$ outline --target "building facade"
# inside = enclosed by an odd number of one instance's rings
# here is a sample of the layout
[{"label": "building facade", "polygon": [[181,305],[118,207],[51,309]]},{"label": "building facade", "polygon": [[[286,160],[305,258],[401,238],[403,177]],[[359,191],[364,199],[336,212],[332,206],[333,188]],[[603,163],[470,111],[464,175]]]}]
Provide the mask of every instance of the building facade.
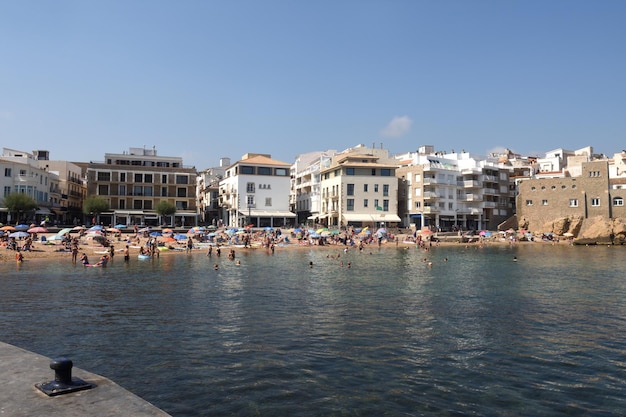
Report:
[{"label": "building facade", "polygon": [[395,159],[390,157],[386,149],[368,148],[363,145],[359,145],[332,156],[329,167],[321,169],[321,195],[320,222],[329,226],[364,226],[397,225],[400,220],[398,213],[398,182],[396,178],[396,172],[397,164]]},{"label": "building facade", "polygon": [[249,225],[253,227],[291,227],[295,225],[296,214],[290,211],[290,164],[272,159],[270,154],[249,153],[226,169],[224,179],[219,182],[219,201],[223,211],[222,219],[229,227],[241,227]]},{"label": "building facade", "polygon": [[427,227],[442,231],[463,230],[494,229],[514,213],[513,191],[510,186],[511,167],[495,158],[473,156],[465,151],[458,153],[435,152],[434,146],[421,146],[418,151],[396,156],[399,166],[397,173],[399,180],[399,212],[404,226],[420,229]]},{"label": "building facade", "polygon": [[[87,196],[97,196],[109,202],[111,211],[100,215],[98,223],[114,225],[118,224],[155,226],[161,224],[181,227],[197,225],[196,192],[196,171],[194,167],[185,167],[181,157],[158,156],[156,149],[130,148],[130,150],[121,154],[107,153],[103,162],[91,162],[86,166]],[[176,214],[167,218],[161,218],[155,209],[162,200],[176,206]]]},{"label": "building facade", "polygon": [[38,224],[43,219],[51,219],[52,213],[51,208],[56,206],[60,197],[58,175],[50,171],[45,167],[41,167],[34,153],[26,152],[7,148],[3,148],[2,155],[0,155],[0,188],[2,192],[0,202],[0,223],[14,223],[17,219],[12,218],[12,215],[3,204],[5,197],[12,193],[21,193],[30,197],[38,204],[38,208],[31,213],[24,213],[19,220],[25,222]]},{"label": "building facade", "polygon": [[326,151],[319,151],[302,154],[297,157],[295,162],[291,167],[291,197],[290,201],[291,209],[297,216],[297,224],[315,224],[319,223],[322,202],[321,195],[321,170],[329,167],[331,162],[332,156],[338,152],[334,150],[328,150]]},{"label": "building facade", "polygon": [[197,176],[197,196],[198,218],[201,223],[207,225],[213,225],[217,226],[221,219],[221,212],[219,202],[219,182],[224,178],[226,169],[230,164],[230,158],[221,158],[219,167],[209,168],[199,172]]}]

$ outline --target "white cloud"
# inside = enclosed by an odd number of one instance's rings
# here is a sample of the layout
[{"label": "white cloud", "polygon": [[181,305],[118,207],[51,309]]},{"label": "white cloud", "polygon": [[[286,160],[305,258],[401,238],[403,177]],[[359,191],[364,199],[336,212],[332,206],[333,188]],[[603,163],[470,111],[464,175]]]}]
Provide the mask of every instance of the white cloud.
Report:
[{"label": "white cloud", "polygon": [[380,132],[383,137],[400,137],[408,133],[410,129],[413,122],[408,116],[395,116],[384,129]]}]

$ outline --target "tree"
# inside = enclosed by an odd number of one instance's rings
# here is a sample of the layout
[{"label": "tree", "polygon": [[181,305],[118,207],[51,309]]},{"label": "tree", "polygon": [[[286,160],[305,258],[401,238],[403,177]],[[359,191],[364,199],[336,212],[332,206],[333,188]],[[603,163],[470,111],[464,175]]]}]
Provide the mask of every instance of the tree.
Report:
[{"label": "tree", "polygon": [[[156,204],[155,209],[156,211],[161,217],[166,216],[171,216],[175,214],[176,212],[176,206],[173,204],[166,201],[160,201],[160,202]],[[162,219],[160,223],[163,223]]]},{"label": "tree", "polygon": [[37,209],[38,205],[36,201],[32,198],[25,194],[17,192],[12,193],[4,197],[4,206],[8,209],[10,213],[14,213],[16,216],[16,221],[20,222],[19,221],[21,216],[19,215],[26,212]]},{"label": "tree", "polygon": [[96,196],[89,196],[84,200],[82,209],[83,213],[88,214],[93,214],[96,218],[96,224],[99,220],[99,215],[103,212],[110,210],[110,206],[108,201],[100,197]]}]

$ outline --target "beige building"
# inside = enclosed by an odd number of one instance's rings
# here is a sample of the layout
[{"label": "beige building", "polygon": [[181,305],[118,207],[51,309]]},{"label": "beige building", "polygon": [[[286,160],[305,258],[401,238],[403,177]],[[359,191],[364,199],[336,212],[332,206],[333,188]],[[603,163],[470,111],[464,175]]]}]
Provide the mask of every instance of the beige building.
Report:
[{"label": "beige building", "polygon": [[[173,225],[181,227],[197,225],[196,198],[196,171],[194,167],[185,167],[181,157],[158,156],[156,149],[130,148],[129,152],[120,154],[106,153],[104,162],[91,162],[86,165],[87,187],[87,195],[101,197],[109,202],[111,211],[100,215],[99,223],[106,224],[142,225],[155,226],[161,224]],[[176,208],[176,214],[167,219],[161,219],[155,209],[161,200],[173,204]]]},{"label": "beige building", "polygon": [[321,169],[321,193],[320,222],[330,226],[364,226],[397,225],[400,221],[397,210],[397,203],[398,181],[396,177],[397,164],[394,158],[389,157],[387,149],[368,148],[363,145],[358,145],[333,156],[329,167]]},{"label": "beige building", "polygon": [[612,161],[605,159],[583,162],[572,167],[575,172],[580,172],[579,176],[570,176],[566,169],[565,176],[550,178],[536,178],[520,182],[518,186],[517,209],[518,222],[523,226],[528,227],[530,231],[545,231],[546,226],[557,219],[568,217],[579,217],[583,219],[599,216],[606,218],[626,217],[626,189],[623,185],[623,179],[617,178],[611,180],[609,167]]}]

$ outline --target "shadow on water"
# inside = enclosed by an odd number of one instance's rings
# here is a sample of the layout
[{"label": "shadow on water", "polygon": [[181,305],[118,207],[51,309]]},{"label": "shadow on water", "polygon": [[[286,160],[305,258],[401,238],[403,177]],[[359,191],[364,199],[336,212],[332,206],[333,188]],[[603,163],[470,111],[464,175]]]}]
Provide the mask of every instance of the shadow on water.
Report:
[{"label": "shadow on water", "polygon": [[0,264],[1,282],[2,340],[51,357],[68,356],[80,367],[106,376],[174,415],[289,415],[312,416],[353,415],[535,415],[592,414],[619,415],[626,405],[622,397],[626,348],[620,336],[625,331],[626,301],[622,270],[624,251],[620,248],[537,245],[434,248],[430,251],[391,248],[342,251],[337,247],[281,251],[271,255],[262,250],[238,251],[239,266],[224,256],[208,258],[202,254],[165,256],[153,261],[115,259],[107,268],[85,268],[64,263],[25,263],[22,267]]}]

